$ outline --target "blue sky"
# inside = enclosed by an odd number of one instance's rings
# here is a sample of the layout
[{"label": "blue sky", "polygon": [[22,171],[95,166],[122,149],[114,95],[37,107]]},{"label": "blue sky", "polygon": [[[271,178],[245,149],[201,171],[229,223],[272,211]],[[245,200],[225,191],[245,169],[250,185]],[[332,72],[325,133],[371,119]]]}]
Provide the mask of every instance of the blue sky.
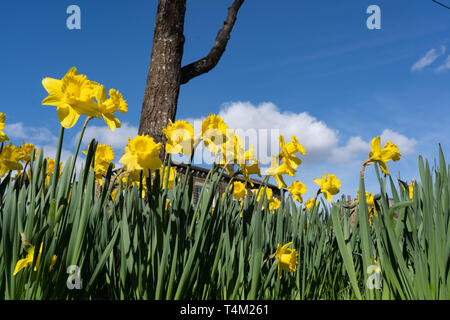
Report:
[{"label": "blue sky", "polygon": [[[366,157],[370,140],[378,135],[399,144],[402,160],[388,165],[393,177],[418,178],[417,161],[419,153],[431,160],[438,154],[438,143],[442,143],[447,159],[450,142],[450,11],[428,0],[395,0],[297,1],[246,0],[240,11],[227,49],[218,66],[209,73],[193,80],[181,88],[176,119],[200,119],[211,113],[221,114],[230,126],[250,129],[256,123],[281,130],[288,140],[291,134],[296,134],[308,150],[296,177],[307,185],[310,195],[317,191],[312,179],[323,175],[324,170],[336,174],[343,184],[342,193],[354,195],[357,189],[359,167]],[[136,135],[150,58],[157,1],[56,1],[4,2],[0,14],[0,29],[3,45],[0,51],[2,102],[1,112],[6,113],[6,132],[17,145],[25,139],[43,147],[51,155],[60,128],[55,107],[40,105],[46,94],[40,82],[45,76],[60,78],[74,65],[91,79],[121,91],[128,103],[128,113],[118,115],[124,127],[108,137],[103,120],[92,120],[88,136],[111,143],[115,148],[118,161],[126,136]],[[183,65],[207,54],[224,19],[231,1],[190,0],[187,5]],[[73,3],[81,8],[81,30],[68,30],[66,26],[66,9]],[[366,27],[367,7],[375,4],[381,8],[381,30],[370,30]],[[64,148],[66,156],[75,149],[74,140],[82,125],[80,121],[73,129],[66,130]],[[378,192],[372,168],[368,170],[368,190]]]}]

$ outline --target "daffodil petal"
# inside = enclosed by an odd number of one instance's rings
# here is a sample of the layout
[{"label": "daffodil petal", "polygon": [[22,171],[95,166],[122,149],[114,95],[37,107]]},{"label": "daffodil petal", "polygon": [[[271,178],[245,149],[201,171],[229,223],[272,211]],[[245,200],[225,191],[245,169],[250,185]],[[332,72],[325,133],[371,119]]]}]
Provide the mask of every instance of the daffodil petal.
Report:
[{"label": "daffodil petal", "polygon": [[49,94],[55,93],[61,91],[62,81],[60,80],[47,77],[42,80],[42,84],[43,86]]},{"label": "daffodil petal", "polygon": [[61,124],[64,128],[70,128],[74,126],[80,116],[80,114],[78,113],[72,108],[67,104],[62,104],[64,105],[59,105],[57,108],[57,112],[59,120]]}]

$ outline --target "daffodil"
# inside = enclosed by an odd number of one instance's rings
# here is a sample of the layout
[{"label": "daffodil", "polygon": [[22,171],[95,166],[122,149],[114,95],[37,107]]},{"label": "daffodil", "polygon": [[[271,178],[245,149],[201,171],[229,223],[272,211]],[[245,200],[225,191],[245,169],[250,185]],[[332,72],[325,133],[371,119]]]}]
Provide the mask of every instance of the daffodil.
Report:
[{"label": "daffodil", "polygon": [[[46,159],[47,163],[46,171],[45,186],[48,187],[50,181],[50,177],[54,172],[55,160],[47,157]],[[59,176],[61,176],[62,172],[62,164],[60,161],[59,166]]]},{"label": "daffodil", "polygon": [[167,188],[166,187],[166,179],[168,180],[167,184],[169,189],[173,189],[174,183],[177,175],[177,171],[175,167],[170,167],[169,171],[166,166],[166,168],[164,170],[164,174],[161,173],[162,169],[158,170],[160,171],[160,176],[162,180],[163,185],[163,189]]},{"label": "daffodil", "polygon": [[[112,147],[108,145],[104,144],[98,144],[95,153],[94,165],[95,177],[98,182],[101,186],[103,182],[102,177],[106,175],[110,164],[114,158],[114,153]],[[87,154],[87,151],[82,151],[82,153]],[[114,163],[113,166],[114,169]]]},{"label": "daffodil", "polygon": [[168,154],[182,154],[186,156],[191,157],[193,152],[193,148],[195,139],[194,134],[195,136],[194,130],[192,126],[189,122],[183,120],[179,120],[174,123],[169,119],[168,125],[162,131],[167,138],[166,147],[165,149]]},{"label": "daffodil", "polygon": [[[15,267],[13,274],[14,277],[20,270],[21,270],[28,266],[31,266],[34,260],[34,246],[31,245],[27,250],[26,248],[27,254],[27,256],[23,259],[18,260]],[[42,254],[43,245],[42,241],[41,243],[38,255],[34,269],[36,272],[39,267]],[[56,255],[53,255],[49,269],[51,271],[56,263],[57,257]]]},{"label": "daffodil", "polygon": [[288,187],[287,186],[284,180],[283,175],[287,174],[291,175],[291,170],[287,167],[286,163],[284,163],[280,164],[280,162],[279,157],[273,156],[272,157],[272,163],[270,168],[266,170],[266,174],[270,176],[275,178],[279,189]]},{"label": "daffodil", "polygon": [[133,139],[128,139],[128,143],[125,147],[125,153],[119,161],[119,162],[124,164],[125,169],[129,172],[139,170],[144,170],[144,175],[147,175],[149,169],[155,170],[160,168],[163,165],[159,157],[159,153],[161,148],[161,143],[156,143],[152,138],[147,135],[138,135]]},{"label": "daffodil", "polygon": [[104,120],[111,131],[121,127],[120,121],[114,116],[114,112],[118,111],[122,113],[127,112],[127,104],[120,92],[114,89],[110,89],[109,92],[110,97],[108,98],[104,85],[99,85],[96,90],[95,95],[96,100],[98,105],[99,111],[102,115]]},{"label": "daffodil", "polygon": [[226,142],[226,135],[228,128],[223,119],[218,116],[214,114],[210,114],[207,118],[202,121],[201,128],[201,137],[205,145],[213,154],[217,154],[220,150],[221,145]]},{"label": "daffodil", "polygon": [[70,128],[74,126],[79,118],[82,114],[89,116],[101,118],[101,114],[97,103],[94,102],[95,95],[98,87],[98,83],[88,80],[85,75],[79,75],[76,68],[72,67],[61,80],[46,77],[42,81],[43,86],[49,94],[42,102],[43,105],[49,105],[56,106],[59,120],[62,126],[66,128]]},{"label": "daffodil", "polygon": [[281,201],[277,198],[272,198],[271,202],[270,200],[269,203],[269,211],[271,211],[272,213],[276,213],[275,212],[280,206],[281,205]]},{"label": "daffodil", "polygon": [[4,123],[6,119],[6,115],[5,114],[0,112],[0,142],[6,142],[10,139],[8,137],[3,131],[5,127],[5,123]]},{"label": "daffodil", "polygon": [[296,250],[287,248],[294,243],[290,242],[282,246],[278,242],[277,249],[275,256],[276,260],[277,258],[278,270],[278,276],[281,280],[282,276],[282,271],[295,272],[298,262],[298,258],[297,260],[298,254]]},{"label": "daffodil", "polygon": [[416,180],[412,179],[411,184],[408,184],[409,194],[410,201],[411,200],[413,200],[414,192],[415,181]]},{"label": "daffodil", "polygon": [[233,189],[233,195],[235,199],[240,199],[244,198],[247,194],[247,190],[245,184],[239,181],[234,181],[232,187],[230,184],[230,190]]},{"label": "daffodil", "polygon": [[23,153],[21,149],[9,143],[8,145],[4,146],[0,154],[0,178],[7,174],[9,171],[16,170],[23,170],[22,164],[19,163],[23,157]]},{"label": "daffodil", "polygon": [[299,181],[294,181],[288,189],[291,194],[293,195],[293,199],[296,200],[301,203],[303,202],[302,196],[301,195],[306,193],[307,191],[305,184]]},{"label": "daffodil", "polygon": [[385,145],[383,149],[381,149],[381,144],[379,135],[378,137],[373,138],[371,142],[371,150],[369,154],[369,161],[378,163],[381,169],[385,174],[389,175],[389,172],[386,163],[390,160],[396,161],[400,160],[401,155],[398,151],[398,146],[397,146],[389,141]]},{"label": "daffodil", "polygon": [[283,159],[286,164],[288,168],[291,168],[291,172],[296,170],[298,166],[302,161],[294,153],[300,153],[304,155],[306,152],[305,148],[299,143],[297,137],[293,135],[291,138],[293,140],[289,143],[285,143],[284,138],[281,134],[279,137],[280,149],[281,149],[280,154],[281,159]]},{"label": "daffodil", "polygon": [[319,185],[320,189],[320,192],[323,193],[328,202],[332,202],[332,196],[338,194],[336,193],[340,193],[338,188],[341,187],[340,179],[339,181],[334,174],[330,174],[328,177],[326,171],[323,176],[322,179],[317,179],[319,178],[314,179],[314,182]]},{"label": "daffodil", "polygon": [[245,163],[246,153],[242,139],[236,133],[234,130],[227,130],[225,142],[221,145],[221,149],[222,157],[221,164],[225,165],[226,164],[241,164]]},{"label": "daffodil", "polygon": [[[375,205],[374,196],[373,192],[372,194],[367,191],[366,192],[365,196],[366,198],[366,202],[368,206],[369,212],[369,223],[372,227],[373,223],[373,215],[378,216],[378,214]],[[357,192],[357,200],[359,200],[359,189]]]},{"label": "daffodil", "polygon": [[314,198],[312,198],[310,199],[306,202],[305,201],[305,206],[310,212],[315,204],[316,207],[317,205],[317,201],[316,203]]},{"label": "daffodil", "polygon": [[[30,143],[26,143],[23,141],[21,148],[21,150],[23,155],[21,161],[25,163],[27,163],[31,158],[31,153],[36,149],[34,145]],[[35,152],[34,159],[36,158],[37,154],[37,152]]]},{"label": "daffodil", "polygon": [[[267,198],[268,206],[269,211],[273,211],[277,210],[280,206],[281,202],[278,198],[273,197],[273,191],[270,187],[265,187],[265,198]],[[264,209],[264,200],[261,200],[264,189],[263,187],[258,193],[258,189],[253,189],[251,190],[253,195],[258,195],[256,201],[261,204],[261,208]]]}]

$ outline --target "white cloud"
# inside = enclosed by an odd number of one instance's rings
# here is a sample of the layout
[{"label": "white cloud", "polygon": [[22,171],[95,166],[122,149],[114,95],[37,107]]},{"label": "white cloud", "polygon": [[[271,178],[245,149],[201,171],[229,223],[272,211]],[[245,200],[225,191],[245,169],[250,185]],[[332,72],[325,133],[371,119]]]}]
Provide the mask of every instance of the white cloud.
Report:
[{"label": "white cloud", "polygon": [[411,154],[415,151],[415,147],[417,143],[417,141],[413,138],[409,138],[397,132],[393,131],[389,129],[385,129],[380,136],[380,138],[382,146],[383,146],[385,142],[390,141],[395,144],[399,147],[399,150],[402,155],[407,155]]},{"label": "white cloud", "polygon": [[355,159],[358,155],[370,152],[370,142],[366,142],[359,136],[349,138],[346,145],[341,147],[335,147],[331,152],[331,160],[345,165],[352,164],[357,161],[361,159]]},{"label": "white cloud", "polygon": [[[121,127],[116,129],[112,131],[106,126],[88,126],[85,131],[83,138],[83,143],[88,144],[92,139],[96,139],[99,143],[103,143],[109,145],[114,149],[123,149],[128,142],[128,138],[133,138],[138,132],[138,128],[129,124],[124,122]],[[78,140],[78,136],[76,136],[73,141],[75,145]]]},{"label": "white cloud", "polygon": [[442,45],[440,52],[439,52],[434,48],[431,49],[420,59],[411,67],[411,71],[419,71],[432,64],[441,56],[445,53],[447,47],[443,46]]},{"label": "white cloud", "polygon": [[[305,112],[297,113],[281,111],[277,106],[269,102],[262,103],[256,106],[249,102],[237,102],[225,104],[218,114],[223,119],[230,129],[234,129],[243,138],[251,142],[246,144],[247,149],[249,144],[254,144],[262,169],[270,166],[271,154],[277,154],[279,150],[278,135],[283,134],[287,143],[291,140],[291,136],[295,135],[306,149],[306,155],[299,157],[307,164],[336,164],[348,167],[364,161],[370,150],[370,141],[365,141],[359,136],[351,136],[346,142],[339,140],[338,131],[329,127],[325,122],[319,120]],[[410,154],[415,150],[416,140],[389,129],[385,129],[380,136],[384,146],[385,141],[391,141],[399,146],[400,152],[404,155]],[[198,136],[202,119],[187,119],[194,127]],[[209,161],[207,149],[198,159]],[[203,150],[196,150],[196,157],[198,152]],[[269,133],[269,138],[264,134]]]},{"label": "white cloud", "polygon": [[[338,143],[337,131],[331,129],[323,122],[318,120],[312,116],[305,112],[297,113],[280,111],[278,107],[270,102],[265,102],[256,106],[249,102],[236,102],[225,104],[218,114],[223,119],[230,129],[235,129],[240,136],[247,140],[246,146],[254,144],[258,157],[262,164],[270,164],[271,160],[271,155],[277,153],[279,147],[278,138],[281,133],[285,138],[286,142],[290,141],[292,135],[296,136],[307,151],[308,159],[314,159],[320,157]],[[186,119],[190,122],[193,123],[197,133],[199,132],[200,124],[203,119]]]},{"label": "white cloud", "polygon": [[30,142],[34,144],[45,143],[49,143],[57,144],[59,138],[53,134],[48,128],[42,127],[25,127],[21,121],[17,123],[12,123],[5,126],[5,132],[9,137],[11,139],[21,139],[26,142]]},{"label": "white cloud", "polygon": [[441,72],[447,70],[449,70],[450,68],[450,54],[445,61],[444,64],[443,64],[436,69],[436,71]]}]

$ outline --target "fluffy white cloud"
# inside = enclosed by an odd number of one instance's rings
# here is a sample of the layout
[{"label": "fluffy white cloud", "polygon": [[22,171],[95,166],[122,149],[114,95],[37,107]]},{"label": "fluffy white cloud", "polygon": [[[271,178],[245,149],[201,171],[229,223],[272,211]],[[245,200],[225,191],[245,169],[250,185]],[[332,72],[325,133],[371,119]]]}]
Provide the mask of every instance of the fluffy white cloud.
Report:
[{"label": "fluffy white cloud", "polygon": [[[290,141],[292,135],[296,136],[302,145],[306,148],[309,159],[314,159],[321,156],[331,148],[332,148],[338,143],[337,131],[331,129],[323,122],[318,120],[312,116],[305,112],[300,113],[284,112],[280,111],[278,107],[270,102],[265,102],[256,106],[249,102],[236,102],[225,104],[218,114],[225,121],[229,128],[236,130],[239,135],[246,141],[246,146],[253,144],[257,150],[257,154],[262,164],[270,164],[271,158],[271,154],[276,154],[279,150],[278,138],[280,134],[284,136],[286,141]],[[199,132],[200,124],[203,119],[187,119],[193,123],[197,133]]]},{"label": "fluffy white cloud", "polygon": [[25,127],[21,121],[17,123],[12,123],[5,126],[5,132],[10,139],[21,139],[26,142],[30,142],[34,144],[44,143],[53,144],[57,144],[59,138],[53,134],[48,128],[42,127]]},{"label": "fluffy white cloud", "polygon": [[440,56],[444,54],[446,50],[446,46],[442,46],[440,52],[438,51],[434,48],[431,49],[420,59],[411,67],[411,71],[419,71],[430,65],[436,61]]},{"label": "fluffy white cloud", "polygon": [[382,146],[383,146],[385,142],[390,141],[395,144],[399,147],[399,150],[402,155],[407,155],[411,154],[415,151],[415,147],[417,143],[417,141],[413,138],[409,138],[399,133],[389,129],[385,129],[380,136],[380,138]]},{"label": "fluffy white cloud", "polygon": [[[138,132],[138,127],[133,126],[128,124],[129,123],[123,122],[121,128],[116,128],[113,132],[106,126],[88,126],[85,131],[83,138],[83,143],[88,144],[92,139],[96,139],[99,143],[103,143],[109,145],[114,149],[123,149],[128,142],[128,138],[133,138]],[[78,140],[78,136],[74,138],[74,144],[76,144]]]},{"label": "fluffy white cloud", "polygon": [[[347,141],[340,141],[338,131],[331,128],[326,124],[305,112],[297,113],[281,111],[277,106],[269,102],[262,103],[256,106],[249,102],[226,103],[217,115],[223,118],[229,128],[234,129],[246,142],[247,149],[250,144],[254,145],[262,168],[267,168],[270,164],[272,154],[277,154],[279,150],[278,136],[282,133],[285,137],[286,142],[290,141],[292,134],[296,136],[307,151],[306,155],[301,157],[305,164],[331,163],[347,166],[351,166],[364,160],[370,151],[370,141],[365,141],[359,136],[349,137]],[[416,145],[416,141],[390,129],[385,129],[380,135],[383,145],[387,141],[391,141],[399,146],[400,152],[404,155],[412,153]],[[202,119],[186,119],[195,126],[196,135],[199,133]],[[209,161],[207,149],[201,156],[196,159]]]}]

